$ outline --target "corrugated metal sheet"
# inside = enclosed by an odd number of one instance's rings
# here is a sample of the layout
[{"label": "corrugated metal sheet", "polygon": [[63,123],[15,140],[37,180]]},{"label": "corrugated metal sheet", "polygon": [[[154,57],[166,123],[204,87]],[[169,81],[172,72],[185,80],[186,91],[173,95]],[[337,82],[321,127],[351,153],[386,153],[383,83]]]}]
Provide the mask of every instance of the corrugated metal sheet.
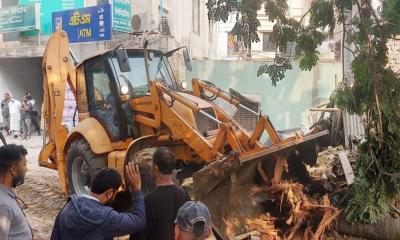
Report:
[{"label": "corrugated metal sheet", "polygon": [[217,106],[218,106],[226,113],[230,116],[229,117],[233,118],[237,111],[238,111],[237,107],[222,99],[218,97],[213,101]]},{"label": "corrugated metal sheet", "polygon": [[363,118],[359,116],[354,114],[350,114],[347,112],[343,112],[343,122],[345,138],[345,143],[346,147],[347,147],[351,146],[349,140],[355,138],[359,139],[363,139],[365,137],[365,133],[363,123]]},{"label": "corrugated metal sheet", "polygon": [[[243,127],[249,132],[253,131],[259,119],[259,116],[243,108],[239,107],[239,108],[232,104],[218,97],[215,98],[215,99],[211,100],[218,106],[227,114]],[[254,111],[258,112],[260,107],[260,104],[256,104],[254,107]],[[212,95],[209,91],[205,91],[206,96],[210,96],[211,98],[212,99]],[[244,99],[240,99],[242,103],[243,104],[247,104],[241,100],[243,100]]]},{"label": "corrugated metal sheet", "polygon": [[233,118],[236,121],[249,132],[253,132],[253,131],[256,126],[259,119],[259,116],[245,109],[241,108],[239,108]]}]

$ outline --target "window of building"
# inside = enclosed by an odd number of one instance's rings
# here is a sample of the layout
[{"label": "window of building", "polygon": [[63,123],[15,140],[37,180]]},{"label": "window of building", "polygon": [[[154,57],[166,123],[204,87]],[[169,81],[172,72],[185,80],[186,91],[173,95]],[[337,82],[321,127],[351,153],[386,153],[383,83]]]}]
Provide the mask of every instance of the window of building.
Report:
[{"label": "window of building", "polygon": [[192,0],[193,6],[192,10],[193,20],[192,18],[193,22],[192,24],[193,26],[193,32],[199,35],[200,35],[200,0]]},{"label": "window of building", "polygon": [[290,14],[292,17],[297,18],[302,17],[302,14],[303,16],[305,10],[304,9],[304,5],[305,1],[297,0],[293,0],[295,1],[290,1]]},{"label": "window of building", "polygon": [[264,32],[263,35],[263,51],[268,52],[274,52],[276,51],[276,47],[274,43],[271,40],[271,33],[269,32]]},{"label": "window of building", "polygon": [[281,48],[280,50],[281,56],[285,58],[293,59],[295,55],[296,42],[288,42],[287,45],[287,47],[285,51],[284,52]]},{"label": "window of building", "polygon": [[239,42],[237,38],[233,33],[229,32],[228,35],[227,42],[228,52],[228,56],[240,55],[240,46]]}]

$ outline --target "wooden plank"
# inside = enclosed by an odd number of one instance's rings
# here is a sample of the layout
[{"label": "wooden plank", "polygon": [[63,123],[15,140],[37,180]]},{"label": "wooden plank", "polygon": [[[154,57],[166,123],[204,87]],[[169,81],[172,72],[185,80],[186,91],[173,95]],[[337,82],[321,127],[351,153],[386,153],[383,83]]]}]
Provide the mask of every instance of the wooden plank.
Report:
[{"label": "wooden plank", "polygon": [[343,168],[346,180],[348,185],[351,185],[354,181],[354,173],[349,160],[347,157],[346,153],[344,151],[340,151],[338,154],[339,158],[341,162],[341,164]]}]

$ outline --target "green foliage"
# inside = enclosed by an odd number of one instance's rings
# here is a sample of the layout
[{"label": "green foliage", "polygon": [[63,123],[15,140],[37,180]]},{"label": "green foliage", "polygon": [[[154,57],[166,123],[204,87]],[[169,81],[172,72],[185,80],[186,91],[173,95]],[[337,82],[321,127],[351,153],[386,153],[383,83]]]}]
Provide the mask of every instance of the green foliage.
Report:
[{"label": "green foliage", "polygon": [[333,1],[317,0],[312,6],[310,12],[310,23],[313,27],[317,28],[321,28],[323,29],[327,27],[329,27],[329,32],[332,33],[335,27],[336,22],[335,19],[334,9],[334,5]]},{"label": "green foliage", "polygon": [[263,0],[240,0],[242,1],[234,0],[209,0],[206,4],[208,11],[208,16],[210,20],[217,21],[221,21],[226,22],[231,13],[236,13],[236,22],[234,27],[231,32],[238,37],[238,40],[243,40],[246,46],[251,46],[251,42],[258,42],[259,40],[257,32],[257,28],[261,25],[257,17],[257,11],[261,9],[261,5],[263,2]]},{"label": "green foliage", "polygon": [[[345,209],[347,219],[352,222],[375,223],[390,211],[392,202],[400,195],[400,80],[388,66],[388,40],[400,34],[400,0],[387,0],[378,14],[374,12],[368,0],[314,0],[308,12],[310,16],[310,21],[308,25],[304,24],[303,18],[299,21],[287,17],[288,7],[286,1],[274,0],[208,0],[209,19],[226,21],[231,13],[237,13],[237,23],[233,32],[249,46],[251,42],[258,41],[256,31],[260,24],[257,19],[257,12],[264,3],[264,10],[269,20],[275,22],[272,35],[272,39],[281,52],[285,51],[289,42],[296,42],[296,47],[294,56],[301,69],[310,70],[318,63],[319,59],[317,48],[324,38],[324,29],[331,33],[338,27],[340,32],[346,27],[346,42],[355,45],[354,58],[351,65],[354,78],[354,84],[335,91],[332,97],[340,108],[365,117],[364,127],[366,134],[366,140],[359,148],[360,155],[357,161],[355,181],[350,190],[350,199]],[[285,77],[285,71],[292,69],[291,62],[278,54],[274,63],[262,65],[256,75],[268,74],[274,86]],[[356,16],[345,21],[346,14],[357,12]]]},{"label": "green foliage", "polygon": [[[390,198],[387,192],[386,186],[384,181],[375,173],[367,174],[363,171],[358,171],[351,191],[353,197],[347,206],[345,210],[346,215],[348,220],[353,222],[372,223],[376,223],[384,216],[389,212],[390,208]],[[362,162],[367,165],[370,159],[368,155],[361,155],[358,160],[358,162]],[[375,179],[371,179],[371,175],[375,177]],[[358,168],[359,170],[364,168]]]},{"label": "green foliage", "polygon": [[264,74],[268,74],[272,81],[272,85],[276,87],[277,82],[281,81],[285,76],[285,72],[292,69],[292,65],[291,65],[289,60],[281,57],[276,57],[275,60],[275,64],[265,64],[261,66],[258,70],[257,75],[258,77]]},{"label": "green foliage", "polygon": [[395,35],[400,34],[400,27],[399,29],[400,21],[400,2],[397,0],[388,0],[384,2],[385,6],[383,9],[382,14],[383,18],[388,22],[382,27],[385,29],[384,31],[388,32],[393,35]]},{"label": "green foliage", "polygon": [[271,39],[277,46],[282,51],[286,51],[288,42],[295,42],[297,37],[298,22],[294,20],[289,20],[287,24],[275,24],[273,28],[273,33],[272,31]]},{"label": "green foliage", "polygon": [[273,22],[274,21],[278,21],[282,23],[287,23],[287,21],[286,14],[288,10],[288,6],[286,1],[264,0],[264,9],[267,14],[269,21]]},{"label": "green foliage", "polygon": [[[365,124],[366,142],[358,149],[361,154],[357,161],[356,178],[350,192],[351,198],[345,210],[346,215],[348,220],[354,222],[375,223],[390,211],[390,205],[399,196],[400,190],[400,144],[400,114],[399,110],[400,102],[400,95],[395,93],[400,92],[400,81],[392,71],[386,67],[387,57],[386,37],[382,38],[379,32],[369,37],[376,43],[372,44],[374,54],[371,55],[369,47],[361,46],[359,55],[352,61],[352,68],[355,80],[354,84],[351,88],[347,87],[335,93],[335,98],[338,106],[347,110],[368,117]],[[366,36],[357,36],[366,32],[361,31],[353,37],[359,37],[360,42],[367,41]],[[382,129],[383,139],[378,135],[380,125]],[[379,97],[379,106],[377,102],[375,96],[375,91]],[[379,87],[375,86],[376,81]]]},{"label": "green foliage", "polygon": [[316,49],[318,45],[322,43],[323,39],[323,34],[320,32],[310,28],[306,28],[301,30],[297,37],[296,42],[297,43],[296,48],[295,58],[300,60],[299,65],[300,69],[309,71],[318,63],[319,57],[319,53]]}]

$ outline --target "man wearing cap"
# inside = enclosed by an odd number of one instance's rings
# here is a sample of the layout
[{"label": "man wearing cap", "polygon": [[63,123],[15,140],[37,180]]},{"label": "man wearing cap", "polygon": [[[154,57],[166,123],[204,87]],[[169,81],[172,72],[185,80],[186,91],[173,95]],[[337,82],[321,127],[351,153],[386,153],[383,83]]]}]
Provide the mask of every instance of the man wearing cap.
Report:
[{"label": "man wearing cap", "polygon": [[178,211],[177,216],[175,222],[175,240],[204,240],[211,235],[211,217],[208,209],[206,205],[198,201],[187,201]]}]

